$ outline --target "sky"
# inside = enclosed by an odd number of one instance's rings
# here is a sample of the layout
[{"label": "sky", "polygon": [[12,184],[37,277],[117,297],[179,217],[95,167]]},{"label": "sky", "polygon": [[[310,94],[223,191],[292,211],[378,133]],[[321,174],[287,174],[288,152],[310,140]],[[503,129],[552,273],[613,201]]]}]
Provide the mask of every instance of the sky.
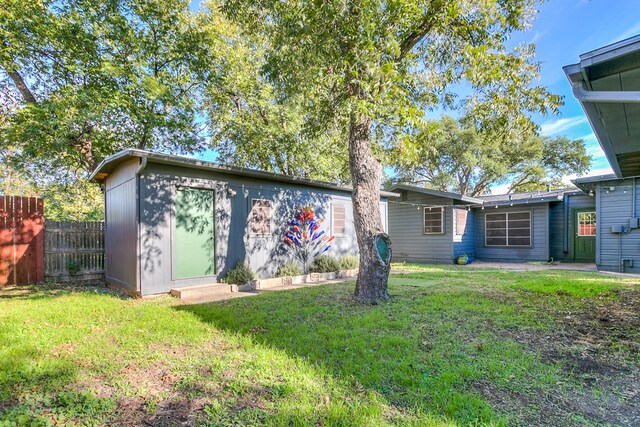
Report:
[{"label": "sky", "polygon": [[[539,12],[531,28],[525,32],[513,34],[509,43],[514,46],[521,43],[534,43],[536,47],[536,60],[541,63],[540,79],[537,83],[547,87],[553,94],[563,95],[564,105],[560,107],[560,115],[535,116],[534,121],[538,124],[543,135],[554,136],[566,136],[572,139],[583,139],[588,153],[592,156],[592,165],[588,175],[597,175],[612,173],[607,161],[579,103],[572,94],[571,87],[562,69],[563,66],[579,62],[579,55],[627,38],[640,34],[640,0],[548,0],[539,7]],[[208,151],[201,154],[200,159],[215,160],[216,156],[214,152]],[[500,186],[492,188],[493,195],[505,192],[506,188]],[[574,177],[567,177],[567,183]]]}]

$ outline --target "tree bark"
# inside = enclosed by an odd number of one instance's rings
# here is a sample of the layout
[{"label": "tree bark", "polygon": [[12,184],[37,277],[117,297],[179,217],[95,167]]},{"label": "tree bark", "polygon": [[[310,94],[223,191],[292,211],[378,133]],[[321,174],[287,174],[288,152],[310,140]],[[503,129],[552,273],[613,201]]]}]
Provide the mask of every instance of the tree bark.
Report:
[{"label": "tree bark", "polygon": [[[353,199],[354,221],[360,254],[360,264],[354,296],[355,300],[368,303],[374,303],[390,298],[387,289],[390,269],[391,248],[389,239],[383,229],[379,206],[380,200],[380,186],[382,166],[373,155],[371,143],[371,119],[361,115],[354,115],[351,119],[349,134],[349,151],[350,169],[353,186]],[[383,239],[388,245],[389,255],[386,260],[380,258],[376,245],[378,239]]]}]

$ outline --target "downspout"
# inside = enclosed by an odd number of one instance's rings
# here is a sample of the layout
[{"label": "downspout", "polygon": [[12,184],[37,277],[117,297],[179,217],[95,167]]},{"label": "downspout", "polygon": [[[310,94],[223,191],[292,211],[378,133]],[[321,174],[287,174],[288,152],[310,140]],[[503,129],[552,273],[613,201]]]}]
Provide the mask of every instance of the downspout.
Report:
[{"label": "downspout", "polygon": [[147,166],[148,160],[146,157],[142,157],[138,166],[135,171],[136,183],[136,202],[137,206],[136,213],[137,219],[136,224],[137,236],[137,246],[136,244],[137,252],[136,256],[137,268],[137,288],[142,296],[141,280],[142,278],[142,269],[141,256],[142,252],[141,241],[141,215],[142,207],[140,201],[140,175]]},{"label": "downspout", "polygon": [[592,91],[587,88],[584,81],[580,81],[576,82],[572,81],[572,90],[574,95],[579,101],[596,103],[594,102],[605,103],[617,103],[621,102],[628,103],[640,103],[640,91]]},{"label": "downspout", "polygon": [[632,218],[635,218],[636,216],[636,177],[633,177],[632,184],[633,185],[632,190]]},{"label": "downspout", "polygon": [[564,229],[563,238],[563,252],[566,256],[568,253],[568,237],[569,233],[568,226],[569,221],[568,220],[570,200],[570,195],[565,195],[565,202],[563,205],[564,212],[563,213],[563,231]]}]

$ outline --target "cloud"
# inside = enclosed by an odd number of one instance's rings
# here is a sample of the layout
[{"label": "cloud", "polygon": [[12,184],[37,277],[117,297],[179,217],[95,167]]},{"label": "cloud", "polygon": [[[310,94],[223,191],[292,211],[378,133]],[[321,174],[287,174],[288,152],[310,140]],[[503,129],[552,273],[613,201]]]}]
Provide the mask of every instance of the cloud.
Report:
[{"label": "cloud", "polygon": [[546,136],[553,135],[562,132],[580,125],[587,121],[586,117],[582,116],[576,116],[576,117],[547,121],[541,124],[541,133]]}]

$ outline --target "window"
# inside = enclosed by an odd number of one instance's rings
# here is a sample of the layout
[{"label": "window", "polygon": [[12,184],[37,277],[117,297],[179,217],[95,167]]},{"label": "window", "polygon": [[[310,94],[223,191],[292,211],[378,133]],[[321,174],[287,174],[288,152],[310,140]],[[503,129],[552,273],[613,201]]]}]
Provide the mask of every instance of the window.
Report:
[{"label": "window", "polygon": [[531,212],[510,212],[506,213],[485,214],[485,246],[531,246]]},{"label": "window", "polygon": [[577,233],[579,237],[586,236],[596,236],[596,212],[578,212],[578,231]]},{"label": "window", "polygon": [[468,211],[464,209],[455,209],[456,231],[456,235],[460,236],[465,234],[467,223],[467,221]]},{"label": "window", "polygon": [[424,207],[424,234],[443,234],[444,230],[443,221],[443,208],[432,208]]},{"label": "window", "polygon": [[332,235],[342,235],[346,234],[346,224],[345,207],[340,205],[332,205]]},{"label": "window", "polygon": [[272,210],[271,201],[260,199],[252,199],[252,207],[250,217],[250,228],[252,234],[267,234],[271,233],[271,212]]}]

